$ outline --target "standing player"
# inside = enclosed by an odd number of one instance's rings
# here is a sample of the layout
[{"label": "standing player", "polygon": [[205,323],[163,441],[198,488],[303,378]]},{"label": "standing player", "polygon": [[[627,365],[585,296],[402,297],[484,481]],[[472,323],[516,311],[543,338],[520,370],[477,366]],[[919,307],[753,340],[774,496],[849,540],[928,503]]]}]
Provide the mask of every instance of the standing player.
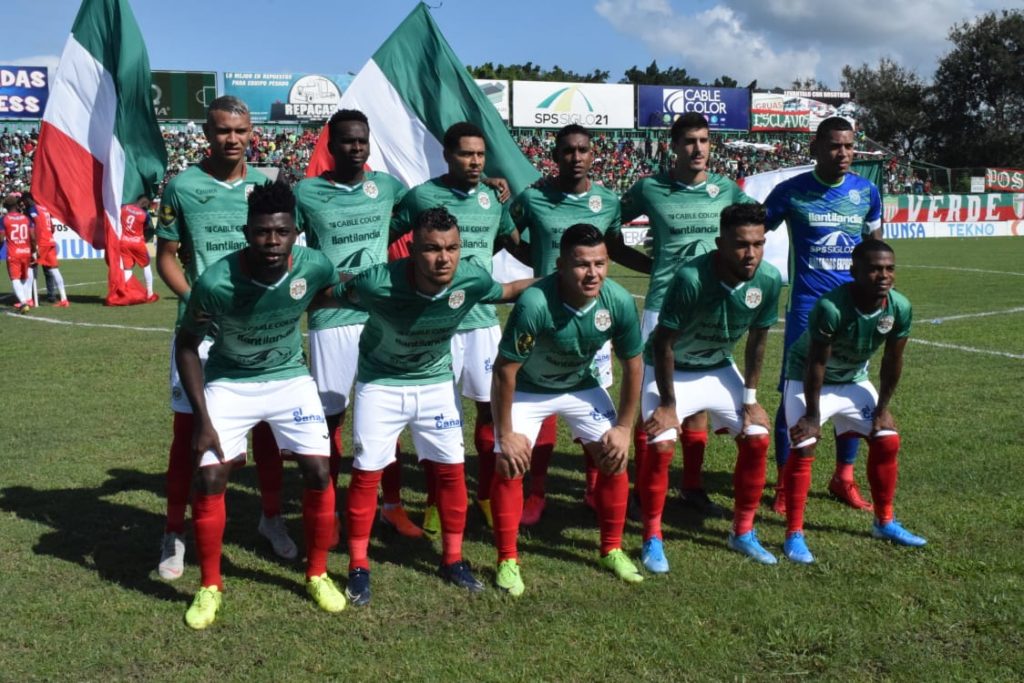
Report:
[{"label": "standing player", "polygon": [[[892,288],[895,277],[895,256],[890,246],[878,239],[858,243],[851,255],[852,284],[842,285],[823,295],[810,311],[807,328],[790,349],[785,370],[784,408],[794,446],[785,470],[787,526],[784,554],[794,562],[809,564],[814,561],[803,534],[803,517],[820,426],[831,419],[837,432],[852,433],[869,441],[867,469],[875,518],[872,536],[906,546],[924,546],[927,540],[908,532],[893,517],[893,503],[897,479],[900,437],[888,406],[902,374],[903,354],[911,330],[912,312],[909,300]],[[878,393],[868,379],[867,366],[872,355],[884,344]]]},{"label": "standing player", "polygon": [[[621,235],[621,221],[620,201],[616,194],[590,180],[590,171],[594,158],[590,132],[582,126],[571,124],[556,132],[553,157],[558,166],[558,175],[551,180],[525,190],[513,200],[510,213],[520,232],[522,243],[516,251],[517,258],[533,267],[534,277],[544,277],[554,272],[559,253],[561,235],[572,225],[583,223],[594,225],[605,237],[611,259],[629,268],[643,272],[646,266],[643,255],[624,245]],[[540,520],[545,504],[546,477],[556,438],[556,419],[553,415],[540,427],[531,460],[531,491],[525,502],[521,523],[526,526],[535,524]],[[595,363],[600,374],[602,387],[611,386],[612,374],[610,345],[605,344],[595,357]],[[587,458],[587,502],[591,503],[597,470]]]},{"label": "standing player", "polygon": [[69,307],[69,303],[66,293],[64,280],[60,271],[57,256],[57,246],[53,236],[53,223],[51,214],[46,208],[36,203],[30,193],[25,193],[22,198],[22,202],[32,223],[35,234],[38,252],[37,264],[43,267],[47,293],[47,300],[57,307]]},{"label": "standing player", "polygon": [[0,244],[7,243],[7,268],[16,300],[13,307],[21,313],[27,313],[36,303],[33,298],[33,272],[32,259],[36,249],[35,237],[29,217],[22,212],[20,199],[11,194],[4,198],[4,206],[7,211],[0,221]]},{"label": "standing player", "polygon": [[[389,232],[394,209],[407,190],[401,182],[387,173],[368,171],[364,168],[370,152],[369,125],[366,115],[357,110],[338,110],[328,122],[328,148],[334,160],[334,169],[318,177],[301,180],[296,189],[298,226],[307,234],[308,245],[323,252],[340,271],[353,276],[375,264],[387,262],[387,245],[396,235]],[[319,391],[331,437],[331,477],[336,487],[343,453],[342,429],[356,372],[358,341],[367,317],[366,312],[353,309],[316,309],[309,312],[310,366]],[[405,536],[420,537],[423,531],[408,518],[400,499],[401,465],[397,460],[386,468],[382,478],[383,500],[381,519]]]},{"label": "standing player", "polygon": [[[658,574],[670,571],[663,547],[661,521],[675,441],[681,423],[694,414],[710,411],[717,429],[727,431],[735,438],[738,452],[733,475],[734,493],[734,523],[728,546],[764,564],[775,564],[777,559],[760,545],[752,524],[764,485],[770,429],[768,415],[755,399],[769,329],[777,320],[778,297],[783,282],[777,269],[763,260],[765,240],[765,210],[758,204],[734,204],[721,211],[717,250],[692,259],[676,271],[664,297],[659,322],[645,349],[643,412],[651,441],[639,467],[637,488],[641,493],[644,530],[642,561],[647,569]],[[731,352],[742,334],[748,333],[742,377],[736,366]]]},{"label": "standing player", "polygon": [[[672,149],[675,155],[675,164],[668,172],[646,177],[636,182],[622,197],[622,219],[626,224],[644,214],[648,217],[653,259],[641,254],[650,277],[642,318],[642,335],[645,343],[657,324],[665,295],[678,267],[692,259],[713,250],[719,233],[719,217],[724,208],[739,202],[754,202],[730,178],[707,171],[711,152],[709,125],[704,115],[690,112],[676,119],[670,130]],[[701,472],[708,438],[706,413],[702,411],[685,417],[681,433],[683,459],[682,502],[710,516],[724,516],[725,510],[710,499],[703,487]],[[636,435],[636,456],[638,473],[646,453],[646,432],[638,428]]]},{"label": "standing player", "polygon": [[[255,187],[249,199],[248,219],[244,229],[247,246],[211,265],[195,284],[176,341],[177,363],[182,384],[194,413],[194,452],[200,467],[192,506],[202,585],[184,619],[195,630],[212,625],[222,601],[224,586],[220,571],[221,549],[226,519],[224,495],[232,468],[245,458],[247,433],[259,422],[267,422],[277,442],[294,454],[304,479],[303,510],[307,558],[306,584],[309,595],[328,613],[344,610],[345,598],[325,572],[334,526],[335,493],[329,475],[329,449],[326,423],[314,382],[305,366],[299,320],[315,295],[340,281],[332,263],[320,253],[294,245],[297,234],[294,218],[295,200],[286,184]],[[212,325],[217,335],[204,368],[199,349]]]},{"label": "standing player", "polygon": [[[518,241],[518,234],[506,208],[500,203],[498,192],[480,183],[486,160],[486,145],[483,132],[473,123],[461,122],[450,126],[443,136],[444,156],[448,169],[446,174],[428,181],[410,190],[400,205],[395,221],[399,232],[404,233],[411,229],[415,217],[430,207],[443,206],[456,218],[461,238],[461,260],[478,266],[491,273],[493,253]],[[491,373],[501,332],[495,308],[487,304],[476,304],[460,324],[452,341],[453,372],[463,395],[476,403],[476,423],[474,429],[474,440],[479,460],[477,502],[487,522],[491,527],[490,487],[494,469],[494,432],[490,401]],[[425,517],[423,530],[437,532],[437,507],[432,505]],[[424,463],[430,480],[432,464],[428,459]]]},{"label": "standing player", "polygon": [[[269,179],[257,170],[247,166],[245,154],[253,131],[248,108],[239,98],[224,96],[211,102],[203,129],[210,146],[210,156],[173,178],[163,193],[157,235],[157,270],[166,284],[180,299],[177,327],[180,323],[193,283],[209,267],[225,256],[245,246],[243,230],[247,213],[247,198],[255,186],[267,183]],[[167,517],[158,572],[163,579],[171,580],[181,577],[185,547],[183,539],[185,514],[194,466],[191,447],[193,427],[192,409],[182,390],[173,357],[172,345],[171,382],[171,405],[174,412],[174,425],[166,479]],[[282,476],[282,463],[271,433],[265,424],[254,429],[253,450],[260,481],[263,513],[258,526],[259,533],[269,539],[275,553],[286,559],[296,558],[297,550],[280,516]],[[206,340],[200,347],[200,357],[204,359],[213,340]],[[183,271],[179,258],[186,264]]]},{"label": "standing player", "polygon": [[147,302],[156,302],[159,298],[153,291],[153,276],[150,264],[150,257],[146,245],[146,238],[145,231],[149,224],[149,217],[148,208],[151,200],[145,195],[140,195],[134,204],[124,204],[121,208],[121,223],[122,229],[121,242],[121,263],[126,280],[131,277],[133,268],[137,265],[142,268],[147,295]]},{"label": "standing player", "polygon": [[354,605],[365,605],[371,600],[368,545],[377,502],[377,489],[383,468],[395,458],[394,440],[408,425],[419,459],[433,461],[443,552],[439,573],[444,580],[475,593],[483,589],[461,552],[467,505],[461,411],[451,368],[451,339],[459,325],[476,303],[512,300],[532,281],[523,280],[503,285],[495,281],[486,270],[470,262],[460,262],[460,233],[455,219],[443,208],[427,209],[415,219],[411,247],[412,256],[368,269],[337,290],[336,297],[349,300],[370,312],[360,340],[353,429],[355,458],[347,503],[350,560],[347,596]]},{"label": "standing player", "polygon": [[[877,187],[865,178],[849,172],[854,156],[855,137],[852,125],[843,117],[829,117],[820,124],[810,147],[816,161],[814,170],[784,181],[774,188],[765,202],[768,229],[773,230],[786,220],[790,240],[791,286],[786,315],[783,367],[789,349],[806,328],[809,312],[819,297],[840,285],[850,281],[850,253],[864,239],[881,239],[881,199]],[[858,445],[858,439],[836,434],[836,468],[829,485],[829,491],[850,507],[868,509],[872,506],[863,500],[854,479],[853,469]],[[790,446],[785,422],[784,407],[780,406],[775,422],[775,449],[780,482]],[[784,512],[785,494],[780,492],[777,484],[775,510]]]},{"label": "standing player", "polygon": [[[600,523],[600,564],[625,582],[636,583],[644,579],[621,548],[629,487],[627,471],[631,427],[635,423],[641,375],[639,320],[632,296],[619,284],[607,279],[608,253],[601,231],[590,224],[577,224],[562,232],[556,272],[542,279],[521,295],[504,330],[495,367],[492,394],[496,435],[500,453],[494,483],[492,505],[498,559],[497,586],[516,597],[525,591],[518,564],[517,535],[523,508],[522,476],[530,469],[531,448],[543,421],[552,415],[561,415],[598,468],[594,502]],[[618,413],[592,369],[594,353],[609,340],[624,367]]]}]

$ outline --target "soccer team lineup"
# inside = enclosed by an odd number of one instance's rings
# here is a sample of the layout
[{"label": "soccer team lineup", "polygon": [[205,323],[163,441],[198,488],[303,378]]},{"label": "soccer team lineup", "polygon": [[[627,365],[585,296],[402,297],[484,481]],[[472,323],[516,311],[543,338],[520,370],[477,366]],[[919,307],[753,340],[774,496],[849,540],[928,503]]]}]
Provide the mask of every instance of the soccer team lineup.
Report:
[{"label": "soccer team lineup", "polygon": [[[862,524],[879,543],[919,548],[927,542],[893,516],[901,436],[889,406],[898,386],[912,322],[911,302],[893,287],[897,255],[882,239],[879,189],[850,170],[855,146],[853,126],[844,118],[826,118],[813,138],[814,170],[783,181],[759,204],[729,179],[706,170],[710,153],[708,122],[699,113],[680,116],[669,131],[675,162],[669,171],[640,179],[621,198],[589,177],[594,155],[590,130],[573,124],[558,130],[552,155],[558,171],[511,198],[503,178],[484,178],[487,138],[472,122],[455,123],[442,136],[446,172],[410,189],[385,172],[367,170],[372,122],[359,110],[339,110],[326,125],[332,169],[288,187],[245,163],[252,127],[245,102],[226,95],[212,101],[204,128],[211,154],[170,181],[158,211],[156,271],[180,302],[171,356],[172,437],[166,479],[166,520],[157,571],[163,580],[178,580],[185,570],[187,516],[201,583],[183,618],[193,630],[212,626],[228,597],[221,569],[229,478],[246,459],[249,434],[263,501],[258,530],[282,559],[304,558],[308,597],[326,613],[367,606],[388,584],[373,582],[371,535],[375,522],[404,537],[438,539],[437,578],[471,594],[496,591],[518,598],[529,591],[531,575],[520,568],[519,531],[540,523],[546,507],[547,475],[560,419],[571,434],[585,477],[584,503],[593,510],[600,541],[593,559],[610,580],[638,584],[670,571],[671,544],[662,534],[671,462],[679,444],[683,461],[681,502],[700,516],[733,519],[722,549],[763,565],[815,563],[814,534],[804,534],[804,515],[817,443],[826,429],[833,434],[835,469],[827,489],[840,504],[869,511]],[[702,461],[712,432],[735,441],[732,510],[715,503],[702,484]],[[415,523],[403,507],[398,442],[407,431],[427,487],[424,517]],[[474,506],[492,531],[496,562],[486,578],[461,555],[468,511]],[[294,461],[302,476],[301,511],[304,547],[294,542],[280,513],[283,461]],[[780,297],[786,302],[782,376],[761,377],[769,329],[779,321]],[[779,271],[763,258],[767,233],[789,230],[792,268],[787,293]],[[478,474],[475,493],[467,490],[461,400],[476,404],[472,434]],[[492,256],[505,248],[531,275],[503,283],[492,278]],[[644,214],[650,219],[650,255],[625,244],[622,225]],[[607,275],[612,261],[650,280],[642,302]],[[785,533],[759,539],[754,521],[765,514],[785,517]],[[770,510],[760,511],[773,446],[777,473]],[[346,578],[336,582],[327,569],[333,548],[347,555]],[[836,230],[847,236],[843,253],[815,251]],[[778,414],[768,415],[757,392],[782,392]],[[853,466],[865,441],[867,481],[858,485]],[[641,523],[641,539],[623,539],[628,515]],[[881,364],[877,387],[866,371],[872,357]],[[503,327],[494,304],[513,304]],[[308,319],[308,355],[299,324]],[[344,422],[351,421],[351,443],[343,443]]]}]

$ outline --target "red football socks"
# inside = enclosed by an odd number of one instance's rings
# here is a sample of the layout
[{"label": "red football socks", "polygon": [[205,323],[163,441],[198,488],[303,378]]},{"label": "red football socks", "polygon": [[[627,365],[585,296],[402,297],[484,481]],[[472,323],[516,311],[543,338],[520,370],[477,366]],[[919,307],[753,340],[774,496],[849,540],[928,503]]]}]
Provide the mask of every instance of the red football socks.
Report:
[{"label": "red football socks", "polygon": [[684,490],[702,489],[702,469],[705,451],[708,439],[707,432],[682,429],[681,440],[683,459],[682,486]]},{"label": "red football socks", "polygon": [[477,500],[486,500],[490,498],[490,492],[494,475],[496,456],[494,450],[495,445],[494,426],[491,422],[482,422],[478,419],[475,426],[474,440],[478,458]]},{"label": "red football socks", "polygon": [[893,520],[893,504],[898,475],[898,455],[900,444],[900,438],[898,434],[872,438],[869,441],[867,471],[875,514],[877,521],[884,524]]},{"label": "red football socks", "polygon": [[530,488],[531,495],[545,496],[547,474],[557,437],[557,416],[551,415],[543,421],[532,450],[530,474],[531,481]]},{"label": "red football socks", "polygon": [[671,449],[659,450],[659,444],[650,443],[642,460],[637,476],[637,487],[639,494],[643,518],[643,540],[653,537],[662,537],[661,523],[668,487],[670,463],[674,455],[674,442],[662,442],[662,449],[666,444],[671,445]]},{"label": "red football socks", "polygon": [[852,463],[837,462],[834,476],[837,480],[845,482],[852,482],[854,479],[854,467]]},{"label": "red football socks", "polygon": [[349,570],[360,568],[369,570],[368,553],[369,540],[377,507],[377,493],[383,470],[370,471],[353,468],[348,491],[346,514],[349,531],[348,544],[350,557]]},{"label": "red football socks", "polygon": [[307,554],[307,578],[324,574],[327,570],[327,562],[328,552],[333,540],[335,520],[334,514],[335,494],[333,485],[329,484],[324,490],[304,489],[302,507],[305,539]]},{"label": "red football socks", "polygon": [[628,474],[624,472],[614,475],[610,475],[599,472],[597,478],[595,489],[595,494],[600,533],[600,552],[602,557],[606,555],[611,551],[622,546],[622,537],[625,521],[629,488]]},{"label": "red football socks", "polygon": [[223,583],[220,571],[223,535],[226,523],[225,498],[223,493],[210,495],[194,494],[192,512],[197,553],[201,572],[201,586],[210,586],[214,585],[223,590]]},{"label": "red football socks", "polygon": [[191,444],[194,422],[192,413],[174,412],[172,439],[169,451],[168,466],[165,478],[165,492],[167,504],[165,531],[169,533],[184,534],[185,515],[189,499],[194,464]]},{"label": "red football socks", "polygon": [[391,505],[401,505],[401,494],[402,478],[400,458],[401,452],[396,443],[396,456],[395,460],[384,468],[381,479],[382,499],[384,504]]},{"label": "red football socks", "polygon": [[739,536],[752,530],[754,519],[764,488],[766,476],[766,461],[770,440],[768,436],[737,437],[738,454],[733,476],[734,496],[734,533]]},{"label": "red football socks", "polygon": [[493,521],[493,528],[499,563],[507,559],[517,559],[517,537],[523,506],[523,482],[521,478],[507,479],[496,473],[493,479],[493,483],[491,491],[491,506]]},{"label": "red football socks", "polygon": [[437,502],[442,532],[442,564],[447,565],[462,559],[462,544],[467,512],[467,492],[463,464],[451,464],[435,463],[434,467],[437,483]]},{"label": "red football socks", "polygon": [[283,485],[283,461],[269,424],[265,422],[260,422],[252,429],[252,444],[253,458],[256,464],[261,496],[261,504],[263,515],[267,517],[274,517],[281,514],[281,493]]},{"label": "red football socks", "polygon": [[804,511],[811,480],[812,465],[815,458],[811,457],[802,457],[791,451],[786,463],[783,474],[785,482],[787,529],[787,533],[803,532],[803,525]]},{"label": "red football socks", "polygon": [[342,431],[341,414],[327,416],[327,422],[330,446],[329,461],[330,476],[334,487],[337,487],[339,477],[341,468],[341,462],[344,451],[342,437]]}]

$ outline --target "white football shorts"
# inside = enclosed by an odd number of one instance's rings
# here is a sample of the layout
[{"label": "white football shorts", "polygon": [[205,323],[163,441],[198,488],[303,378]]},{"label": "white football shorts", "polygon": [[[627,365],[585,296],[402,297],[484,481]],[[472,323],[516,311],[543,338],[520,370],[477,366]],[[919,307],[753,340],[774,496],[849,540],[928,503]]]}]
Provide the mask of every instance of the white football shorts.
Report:
[{"label": "white football shorts", "polygon": [[492,370],[501,336],[501,327],[496,325],[489,327],[458,332],[452,339],[451,348],[455,380],[461,387],[462,396],[477,402],[490,402]]},{"label": "white football shorts", "polygon": [[[876,390],[868,380],[854,383],[823,384],[819,399],[820,425],[824,425],[831,418],[837,435],[853,433],[867,437],[871,436],[871,430],[878,397]],[[785,380],[783,400],[787,425],[792,428],[806,413],[806,401],[803,381]],[[794,444],[794,448],[809,446],[809,443]]]},{"label": "white football shorts", "polygon": [[[560,415],[569,426],[574,440],[578,439],[584,444],[597,441],[616,423],[616,412],[612,399],[602,386],[572,393],[550,394],[514,391],[511,415],[513,432],[522,434],[535,444],[542,422],[551,415]],[[500,446],[496,443],[495,451],[500,453]]]},{"label": "white football shorts", "polygon": [[359,340],[364,324],[350,324],[326,329],[310,330],[309,337],[311,374],[317,386],[324,413],[329,416],[337,415],[345,411],[349,404],[349,398],[357,373]]},{"label": "white football shorts", "polygon": [[[169,378],[170,388],[170,402],[172,411],[179,413],[192,414],[192,408],[182,386],[176,364],[176,353],[175,349],[176,335],[171,338],[170,359],[170,374]],[[198,351],[201,364],[205,366],[213,341],[207,338],[200,343]]]}]

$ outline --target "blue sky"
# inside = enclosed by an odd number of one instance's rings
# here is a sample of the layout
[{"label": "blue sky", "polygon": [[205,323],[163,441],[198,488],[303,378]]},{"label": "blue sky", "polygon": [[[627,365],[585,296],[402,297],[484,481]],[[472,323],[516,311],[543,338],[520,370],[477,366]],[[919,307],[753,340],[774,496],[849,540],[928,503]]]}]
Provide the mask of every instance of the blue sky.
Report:
[{"label": "blue sky", "polygon": [[[598,68],[610,71],[613,83],[632,65],[646,66],[654,58],[662,66],[680,66],[708,82],[725,73],[744,85],[757,78],[760,86],[787,85],[795,78],[813,76],[836,89],[843,64],[875,63],[887,55],[929,79],[939,56],[949,48],[945,38],[950,25],[1008,4],[994,0],[901,0],[878,11],[879,2],[818,0],[523,0],[508,2],[437,0],[432,14],[464,64],[531,62],[583,72]],[[231,4],[206,0],[133,0],[132,5],[145,37],[153,69],[343,73],[357,70],[416,3],[411,0],[375,0],[366,4],[332,0],[252,0]],[[4,0],[5,16],[24,30],[6,24],[0,44],[0,64],[56,64],[79,5],[79,0]]]}]

